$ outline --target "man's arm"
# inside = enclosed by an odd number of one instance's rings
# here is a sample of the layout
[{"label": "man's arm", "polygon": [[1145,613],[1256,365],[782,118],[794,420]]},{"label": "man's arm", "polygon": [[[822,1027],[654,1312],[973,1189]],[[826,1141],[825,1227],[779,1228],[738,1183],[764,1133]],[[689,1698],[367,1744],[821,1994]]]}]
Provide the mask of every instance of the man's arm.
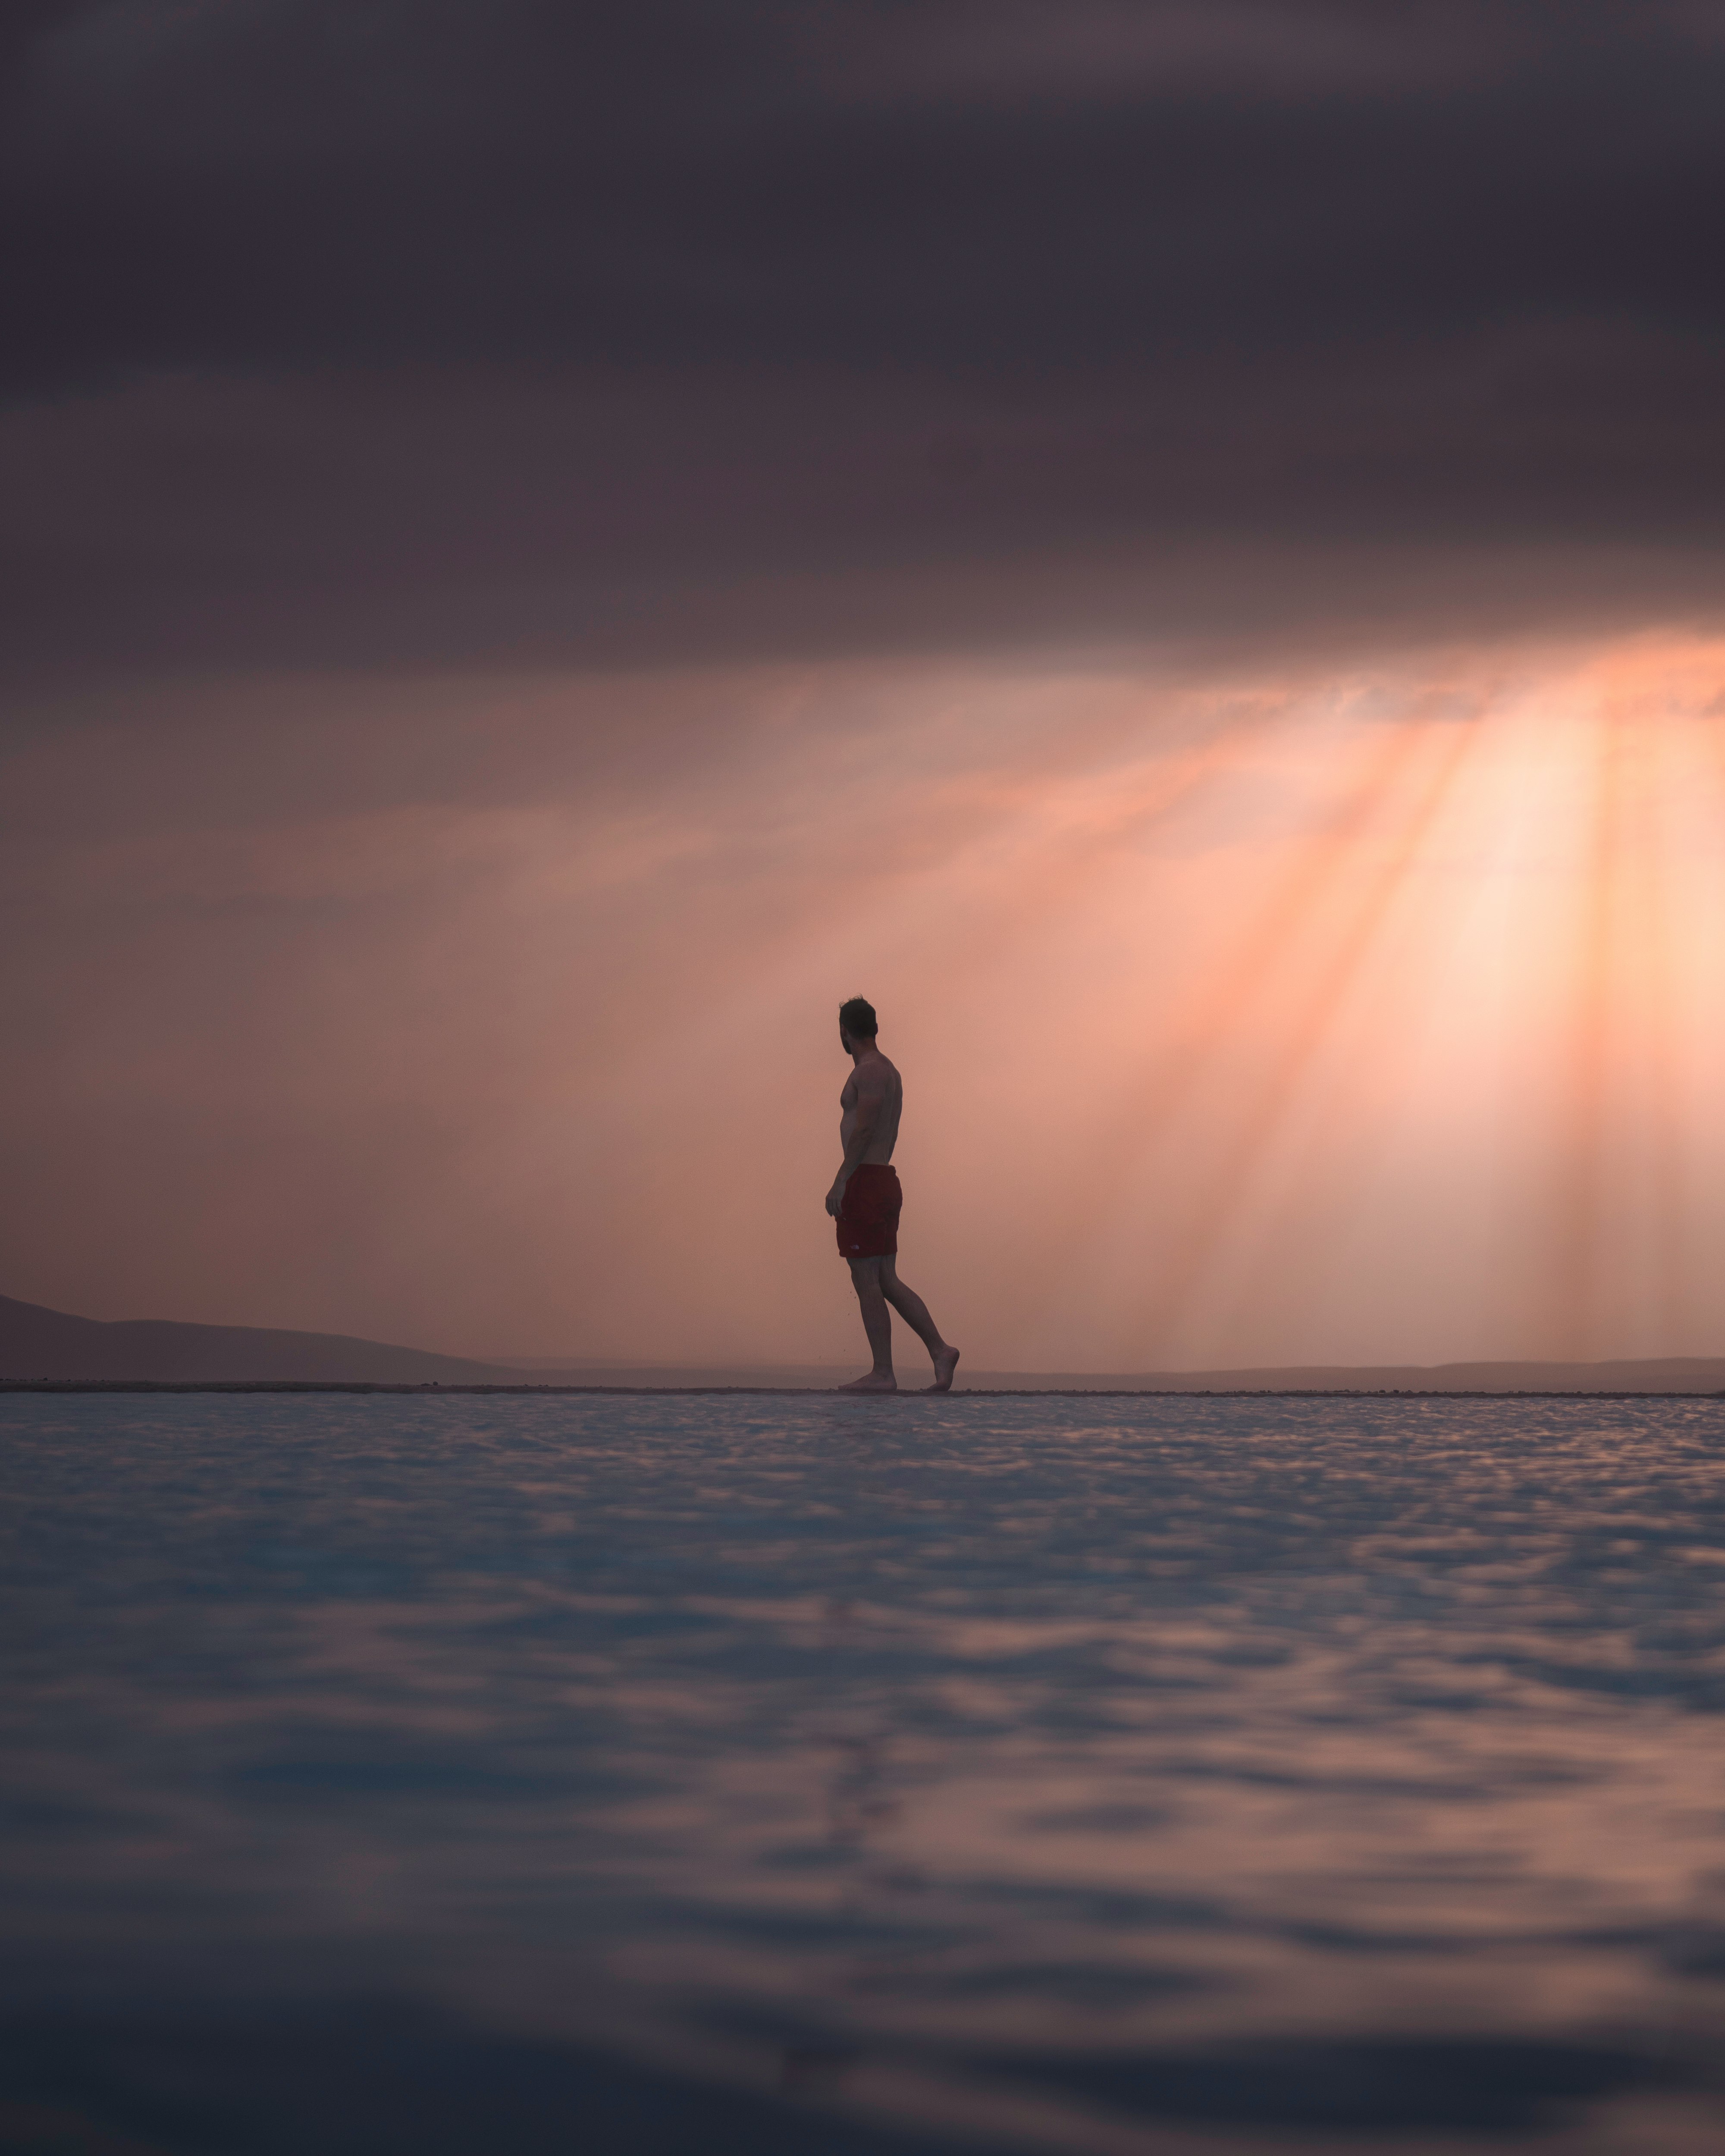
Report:
[{"label": "man's arm", "polygon": [[871,1141],[886,1096],[884,1083],[871,1075],[869,1079],[858,1075],[855,1116],[839,1171],[825,1199],[825,1210],[835,1218],[839,1211],[845,1187],[855,1168],[859,1165]]}]

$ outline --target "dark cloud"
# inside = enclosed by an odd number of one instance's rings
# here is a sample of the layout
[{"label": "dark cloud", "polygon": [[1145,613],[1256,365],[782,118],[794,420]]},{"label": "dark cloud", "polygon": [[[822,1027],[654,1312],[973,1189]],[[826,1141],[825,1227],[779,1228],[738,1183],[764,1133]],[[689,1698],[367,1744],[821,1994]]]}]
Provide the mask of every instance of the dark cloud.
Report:
[{"label": "dark cloud", "polygon": [[1574,584],[1577,549],[1687,560],[1676,603],[1701,604],[1713,572],[1724,502],[1725,8],[1630,5],[1137,5],[564,6],[110,0],[13,9],[7,24],[6,276],[11,325],[0,362],[8,643],[31,664],[599,656],[648,649],[1165,628],[1171,562],[1216,562],[1209,608],[1272,607],[1292,553],[1352,578],[1363,548],[1423,587],[1438,559],[1544,552],[1529,605]]}]

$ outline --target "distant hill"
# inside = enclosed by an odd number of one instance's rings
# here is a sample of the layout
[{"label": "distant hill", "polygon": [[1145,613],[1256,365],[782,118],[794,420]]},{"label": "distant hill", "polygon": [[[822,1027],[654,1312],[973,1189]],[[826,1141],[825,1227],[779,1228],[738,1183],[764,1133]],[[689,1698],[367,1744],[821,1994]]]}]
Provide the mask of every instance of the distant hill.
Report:
[{"label": "distant hill", "polygon": [[475,1383],[521,1381],[523,1373],[499,1366],[343,1336],[304,1332],[141,1320],[102,1322],[0,1296],[0,1377],[15,1379],[146,1380],[161,1382],[210,1382],[277,1379],[316,1383]]},{"label": "distant hill", "polygon": [[[845,1365],[528,1364],[480,1362],[340,1335],[156,1321],[98,1322],[0,1296],[0,1379],[198,1383],[283,1381],[310,1383],[605,1386],[655,1390],[732,1386],[825,1390],[859,1373],[862,1358]],[[1591,1392],[1725,1394],[1725,1358],[1671,1358],[1580,1363],[1497,1362],[1419,1366],[1307,1366],[1199,1371],[1036,1373],[959,1368],[960,1390],[1103,1392]],[[928,1373],[920,1357],[906,1355],[899,1371],[907,1393],[922,1388]]]}]

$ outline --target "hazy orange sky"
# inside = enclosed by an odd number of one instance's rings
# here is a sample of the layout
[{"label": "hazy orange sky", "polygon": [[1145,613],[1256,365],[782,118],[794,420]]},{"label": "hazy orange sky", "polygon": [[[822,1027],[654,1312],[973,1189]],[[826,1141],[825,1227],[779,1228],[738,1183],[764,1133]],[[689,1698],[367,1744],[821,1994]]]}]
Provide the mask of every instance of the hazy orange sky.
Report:
[{"label": "hazy orange sky", "polygon": [[551,8],[42,0],[0,31],[14,331],[0,357],[0,992],[5,995],[0,1291],[80,1312],[339,1329],[470,1354],[836,1361],[857,1352],[855,1311],[820,1203],[834,1168],[839,999],[866,993],[907,1075],[902,1266],[974,1362],[1042,1368],[1722,1352],[1725,853],[1725,305],[1718,290],[1725,10],[1702,6],[1119,5]]},{"label": "hazy orange sky", "polygon": [[834,1162],[838,1000],[867,992],[908,1078],[903,1265],[976,1356],[994,1365],[1117,1368],[1230,1362],[1708,1352],[1725,1238],[1725,643],[1649,634],[1197,674],[1124,656],[759,665],[611,676],[208,684],[143,724],[95,715],[19,750],[8,774],[37,824],[7,855],[8,911],[34,926],[31,965],[14,964],[9,1291],[77,1310],[352,1330],[468,1353],[828,1360],[853,1352],[854,1307],[819,1204]]}]

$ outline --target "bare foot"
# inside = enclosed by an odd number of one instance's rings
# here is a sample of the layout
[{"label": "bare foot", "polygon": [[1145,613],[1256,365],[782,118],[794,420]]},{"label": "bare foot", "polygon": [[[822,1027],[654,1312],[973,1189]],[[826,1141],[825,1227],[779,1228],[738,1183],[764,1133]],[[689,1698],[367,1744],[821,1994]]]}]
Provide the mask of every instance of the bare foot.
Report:
[{"label": "bare foot", "polygon": [[834,1389],[843,1393],[884,1394],[894,1393],[897,1390],[896,1377],[891,1372],[882,1373],[872,1371],[863,1377]]},{"label": "bare foot", "polygon": [[942,1393],[950,1391],[961,1352],[955,1348],[947,1345],[934,1358],[935,1378],[933,1382],[927,1389],[932,1392]]}]

